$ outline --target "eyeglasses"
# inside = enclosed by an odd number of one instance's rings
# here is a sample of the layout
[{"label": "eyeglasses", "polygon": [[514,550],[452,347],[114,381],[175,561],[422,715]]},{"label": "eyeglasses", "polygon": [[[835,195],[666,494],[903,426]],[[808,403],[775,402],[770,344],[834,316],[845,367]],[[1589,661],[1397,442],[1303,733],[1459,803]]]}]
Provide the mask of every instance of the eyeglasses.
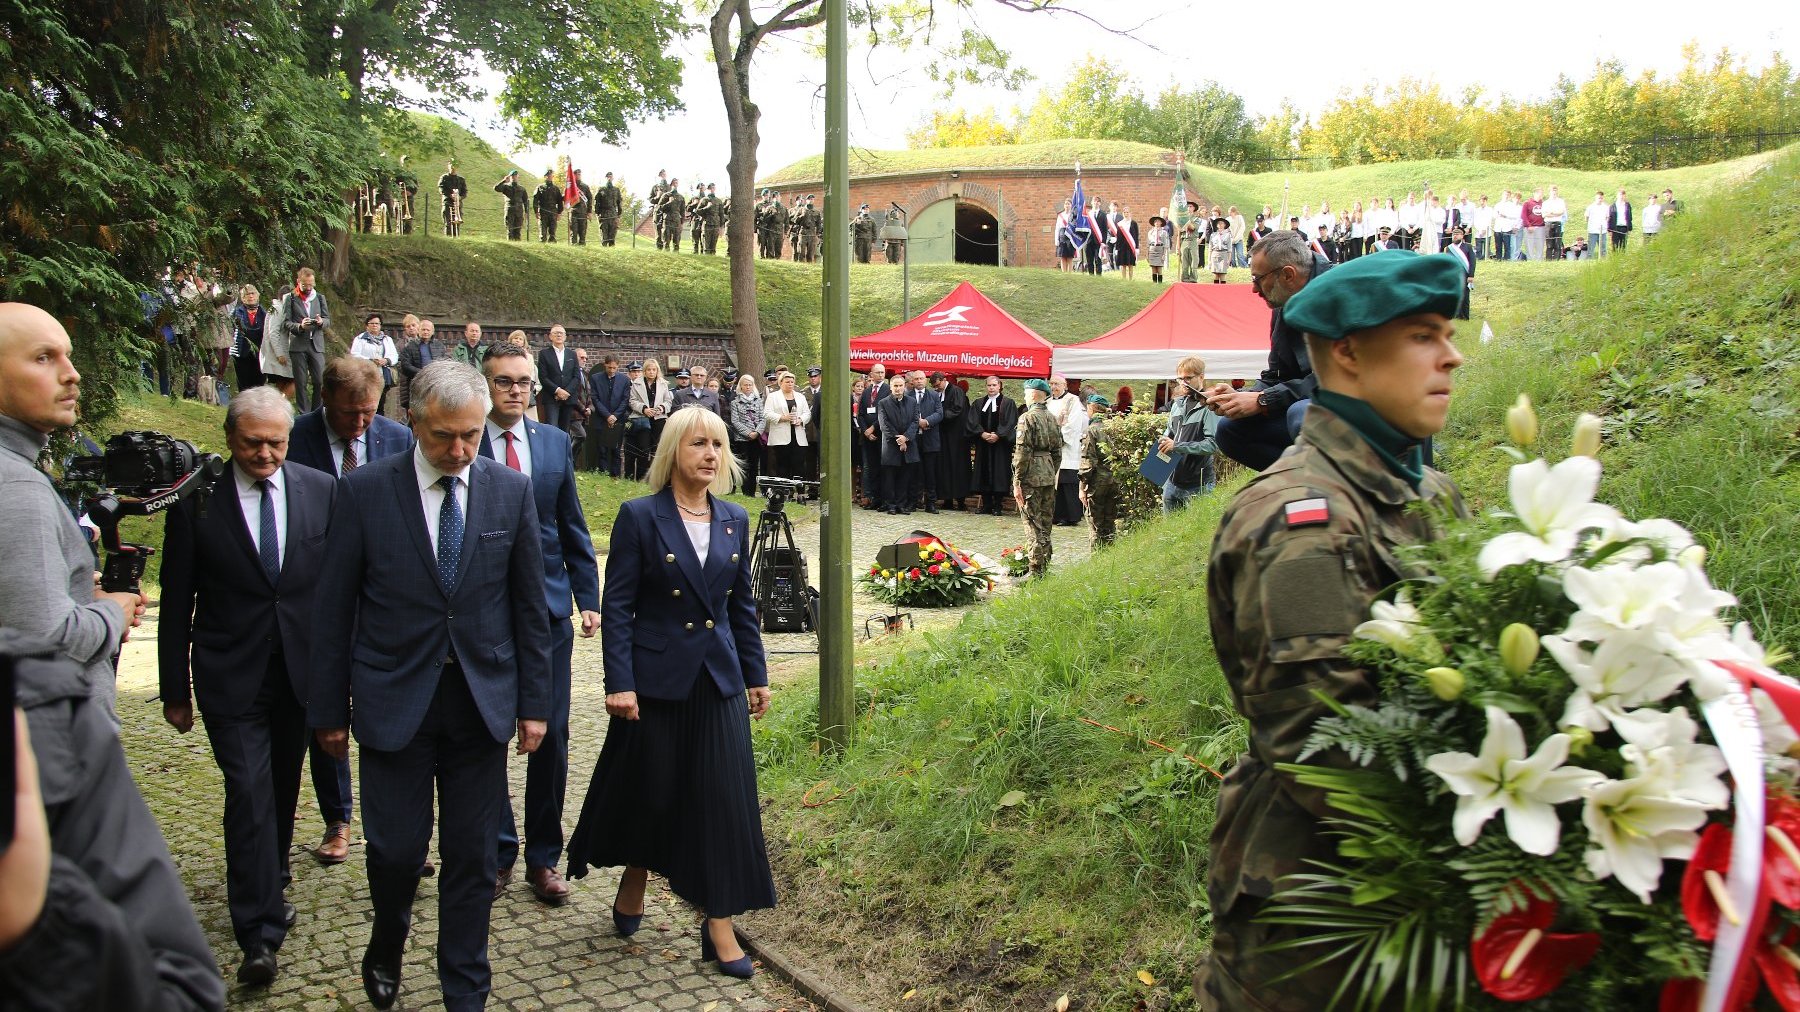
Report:
[{"label": "eyeglasses", "polygon": [[509,391],[515,388],[529,388],[531,382],[529,377],[516,378],[507,376],[496,376],[489,380],[495,388],[502,391]]},{"label": "eyeglasses", "polygon": [[1252,274],[1252,284],[1259,287],[1261,280],[1273,274],[1277,273],[1283,269],[1282,267],[1276,267],[1262,273],[1262,274]]}]

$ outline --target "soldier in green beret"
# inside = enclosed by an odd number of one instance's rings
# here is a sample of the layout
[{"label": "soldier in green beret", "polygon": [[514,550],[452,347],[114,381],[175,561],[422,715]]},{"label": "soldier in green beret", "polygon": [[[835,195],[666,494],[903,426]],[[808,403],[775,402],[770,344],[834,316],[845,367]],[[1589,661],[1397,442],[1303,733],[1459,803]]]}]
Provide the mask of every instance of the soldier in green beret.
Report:
[{"label": "soldier in green beret", "polygon": [[1110,399],[1096,392],[1087,397],[1089,423],[1082,437],[1078,474],[1080,485],[1080,499],[1085,508],[1091,531],[1091,547],[1096,550],[1113,542],[1121,500],[1109,456],[1111,443],[1104,423],[1112,406]]},{"label": "soldier in green beret", "polygon": [[1033,378],[1024,382],[1027,410],[1019,420],[1013,458],[1013,494],[1033,541],[1029,559],[1029,572],[1032,577],[1040,577],[1046,574],[1052,552],[1051,533],[1060,457],[1063,448],[1062,429],[1046,407],[1052,391],[1047,381]]},{"label": "soldier in green beret", "polygon": [[[1453,481],[1424,464],[1423,443],[1445,425],[1454,371],[1464,361],[1451,339],[1465,278],[1456,257],[1389,250],[1358,258],[1312,280],[1283,308],[1286,320],[1304,334],[1319,386],[1294,447],[1239,492],[1219,523],[1206,576],[1212,640],[1236,706],[1249,722],[1249,750],[1224,778],[1211,845],[1208,889],[1214,925],[1213,949],[1194,979],[1199,1006],[1213,1012],[1312,1012],[1326,1007],[1348,969],[1337,959],[1290,977],[1283,974],[1329,952],[1329,948],[1269,949],[1304,934],[1301,929],[1262,923],[1258,918],[1289,876],[1337,856],[1322,823],[1335,815],[1319,791],[1302,786],[1275,766],[1296,761],[1317,719],[1332,712],[1326,703],[1373,706],[1379,684],[1341,652],[1377,595],[1410,575],[1396,548],[1440,537],[1430,512],[1409,508],[1422,500],[1464,509]],[[1312,756],[1308,761],[1355,765],[1340,752]]]}]

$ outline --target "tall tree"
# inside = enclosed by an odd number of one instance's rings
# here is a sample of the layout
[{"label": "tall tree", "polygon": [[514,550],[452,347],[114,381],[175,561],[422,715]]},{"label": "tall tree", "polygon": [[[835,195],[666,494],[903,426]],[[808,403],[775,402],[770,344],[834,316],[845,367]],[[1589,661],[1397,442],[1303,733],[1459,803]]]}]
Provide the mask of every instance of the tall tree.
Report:
[{"label": "tall tree", "polygon": [[928,120],[906,134],[908,146],[914,148],[946,148],[1002,145],[1018,143],[1017,129],[1000,119],[991,107],[973,115],[964,109],[934,111]]},{"label": "tall tree", "polygon": [[1184,150],[1189,161],[1236,169],[1244,168],[1262,154],[1254,123],[1248,114],[1242,97],[1213,81],[1206,81],[1197,89],[1167,88],[1148,110],[1144,140],[1163,147]]},{"label": "tall tree", "polygon": [[1027,143],[1066,138],[1112,140],[1142,140],[1150,127],[1150,107],[1125,70],[1106,59],[1090,55],[1073,72],[1065,86],[1055,91],[1045,91],[1031,107],[1020,130],[1020,140]]},{"label": "tall tree", "polygon": [[276,0],[0,0],[0,188],[8,208],[0,220],[0,299],[32,302],[58,317],[73,336],[77,363],[84,375],[83,415],[91,423],[112,413],[117,377],[145,359],[151,339],[139,298],[172,266],[196,263],[264,283],[319,252],[319,220],[341,214],[337,184],[364,171],[360,127],[342,115],[332,89],[298,71],[302,47]]},{"label": "tall tree", "polygon": [[[756,160],[761,112],[751,95],[751,66],[758,48],[770,37],[799,35],[824,23],[824,0],[787,0],[768,13],[759,15],[752,0],[694,0],[698,10],[709,12],[707,28],[728,120],[731,213],[727,226],[734,338],[740,372],[762,373],[766,360],[756,308],[754,212]],[[935,55],[925,69],[934,79],[946,84],[996,82],[1015,86],[1027,78],[1011,64],[1010,53],[970,20],[950,30],[939,24],[939,6],[948,14],[966,14],[984,0],[853,0],[852,28],[866,33],[872,43],[929,46]],[[1051,0],[987,0],[1014,11],[1067,13],[1086,17]]]}]

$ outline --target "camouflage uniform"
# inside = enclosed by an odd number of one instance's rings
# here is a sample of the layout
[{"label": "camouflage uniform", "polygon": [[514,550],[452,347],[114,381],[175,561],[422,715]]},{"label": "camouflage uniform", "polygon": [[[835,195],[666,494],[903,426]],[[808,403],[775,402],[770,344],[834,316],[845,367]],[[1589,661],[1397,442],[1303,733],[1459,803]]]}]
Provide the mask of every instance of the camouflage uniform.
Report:
[{"label": "camouflage uniform", "polygon": [[[1352,425],[1314,401],[1295,447],[1241,491],[1220,520],[1207,573],[1212,639],[1236,706],[1250,723],[1250,752],[1239,759],[1221,787],[1210,851],[1208,891],[1213,913],[1214,949],[1194,979],[1200,1007],[1215,1012],[1312,1012],[1325,1007],[1346,972],[1341,960],[1274,984],[1272,978],[1324,951],[1266,952],[1270,945],[1296,936],[1296,929],[1259,924],[1254,920],[1284,877],[1307,869],[1307,861],[1335,859],[1335,844],[1321,831],[1320,820],[1333,816],[1319,791],[1298,786],[1273,765],[1295,761],[1317,719],[1330,712],[1314,692],[1346,704],[1374,705],[1378,687],[1363,671],[1339,656],[1355,625],[1366,619],[1375,596],[1407,575],[1393,549],[1439,537],[1430,517],[1406,507],[1417,500],[1445,497],[1462,513],[1461,497],[1451,479],[1427,467],[1418,491],[1388,466]],[[1350,764],[1341,752],[1310,760]]]},{"label": "camouflage uniform", "polygon": [[1051,533],[1059,460],[1063,444],[1061,430],[1043,402],[1031,406],[1021,418],[1013,459],[1013,484],[1021,490],[1020,512],[1033,539],[1030,557],[1030,574],[1039,577],[1047,571],[1052,552]]},{"label": "camouflage uniform", "polygon": [[1082,490],[1087,498],[1087,512],[1091,534],[1091,547],[1096,550],[1113,542],[1120,503],[1120,496],[1111,464],[1104,451],[1111,443],[1103,434],[1105,414],[1094,415],[1083,437],[1078,474]]}]

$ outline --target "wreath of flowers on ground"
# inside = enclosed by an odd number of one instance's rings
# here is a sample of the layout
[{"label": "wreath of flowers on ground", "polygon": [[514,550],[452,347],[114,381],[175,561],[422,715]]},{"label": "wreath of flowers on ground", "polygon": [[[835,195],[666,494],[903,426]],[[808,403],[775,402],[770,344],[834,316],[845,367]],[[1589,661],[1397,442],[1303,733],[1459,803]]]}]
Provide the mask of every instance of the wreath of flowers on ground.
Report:
[{"label": "wreath of flowers on ground", "polygon": [[1001,561],[1009,577],[1017,578],[1026,575],[1029,570],[1029,559],[1028,548],[1022,544],[1003,549],[1001,553]]},{"label": "wreath of flowers on ground", "polygon": [[917,566],[891,570],[875,563],[858,577],[872,596],[883,603],[916,607],[956,607],[974,602],[981,593],[992,590],[991,564],[985,567],[977,558],[939,539],[931,538],[903,544],[917,546]]},{"label": "wreath of flowers on ground", "polygon": [[1263,919],[1302,931],[1292,942],[1296,974],[1334,959],[1345,969],[1334,1007],[1512,1007],[1692,1010],[1749,1008],[1763,988],[1783,1010],[1800,1010],[1800,819],[1792,722],[1800,722],[1800,685],[1775,672],[1747,624],[1722,617],[1736,598],[1709,583],[1704,550],[1682,526],[1665,519],[1630,520],[1594,498],[1600,477],[1598,419],[1586,414],[1577,422],[1573,455],[1553,465],[1522,452],[1537,440],[1536,416],[1523,396],[1509,414],[1511,510],[1473,521],[1440,514],[1444,538],[1402,553],[1414,576],[1373,607],[1343,652],[1377,683],[1380,701],[1372,707],[1340,705],[1317,723],[1298,762],[1279,767],[1327,797],[1339,857],[1284,880]]}]

